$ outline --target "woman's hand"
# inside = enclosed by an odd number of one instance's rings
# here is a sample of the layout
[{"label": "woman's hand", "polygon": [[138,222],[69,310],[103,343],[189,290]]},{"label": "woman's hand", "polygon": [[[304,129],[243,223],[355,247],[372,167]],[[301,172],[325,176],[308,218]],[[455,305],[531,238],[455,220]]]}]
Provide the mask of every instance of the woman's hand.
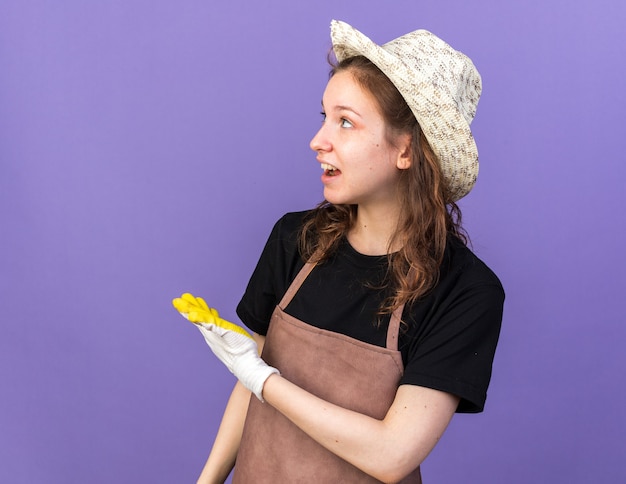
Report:
[{"label": "woman's hand", "polygon": [[186,293],[179,298],[173,299],[173,305],[181,315],[196,325],[202,334],[206,342],[213,352],[244,386],[256,395],[259,400],[263,401],[262,393],[264,384],[269,376],[279,372],[265,363],[258,354],[257,344],[249,333],[239,326],[220,318],[217,310],[210,308],[202,298]]}]

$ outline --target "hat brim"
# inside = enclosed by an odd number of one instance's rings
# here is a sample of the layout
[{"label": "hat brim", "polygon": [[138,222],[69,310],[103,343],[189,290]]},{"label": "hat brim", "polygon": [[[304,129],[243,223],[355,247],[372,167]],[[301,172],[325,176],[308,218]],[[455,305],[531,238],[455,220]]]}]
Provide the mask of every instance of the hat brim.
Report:
[{"label": "hat brim", "polygon": [[[409,106],[439,161],[453,201],[457,201],[468,193],[475,184],[478,174],[478,150],[469,125],[454,99],[450,96],[445,96],[433,81],[426,76],[420,77],[414,66],[408,66],[402,56],[401,50],[407,41],[418,36],[430,36],[448,47],[445,43],[426,30],[418,30],[380,46],[356,29],[344,22],[333,20],[331,24],[331,38],[335,55],[338,61],[355,56],[364,56],[377,66],[394,84]],[[431,60],[423,57],[423,63],[428,64]]]}]

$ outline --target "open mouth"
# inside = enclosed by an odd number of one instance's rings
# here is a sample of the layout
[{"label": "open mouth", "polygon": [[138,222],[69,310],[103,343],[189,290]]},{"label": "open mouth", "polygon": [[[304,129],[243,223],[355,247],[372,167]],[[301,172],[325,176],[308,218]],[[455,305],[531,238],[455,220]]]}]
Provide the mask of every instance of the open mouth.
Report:
[{"label": "open mouth", "polygon": [[328,176],[335,176],[340,173],[342,173],[337,168],[329,164],[325,163],[321,163],[321,168],[324,170],[324,174]]}]

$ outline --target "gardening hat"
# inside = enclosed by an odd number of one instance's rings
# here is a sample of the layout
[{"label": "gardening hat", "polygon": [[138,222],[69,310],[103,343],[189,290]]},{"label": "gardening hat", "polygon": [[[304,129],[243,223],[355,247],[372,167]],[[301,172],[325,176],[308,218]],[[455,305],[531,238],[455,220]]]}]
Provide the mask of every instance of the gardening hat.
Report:
[{"label": "gardening hat", "polygon": [[482,87],[480,75],[470,59],[427,30],[417,30],[379,46],[359,31],[344,22],[333,20],[331,24],[331,36],[334,52],[338,61],[357,56],[364,56],[376,65],[392,82],[408,104],[438,159],[452,199],[456,201],[467,195],[474,185],[478,174],[478,154],[477,147],[470,129],[470,124],[475,115]]}]

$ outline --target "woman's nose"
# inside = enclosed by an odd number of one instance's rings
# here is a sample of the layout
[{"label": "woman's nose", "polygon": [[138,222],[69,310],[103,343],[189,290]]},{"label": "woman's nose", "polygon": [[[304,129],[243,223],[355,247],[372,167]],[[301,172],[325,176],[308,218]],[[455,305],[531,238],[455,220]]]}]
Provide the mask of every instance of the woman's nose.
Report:
[{"label": "woman's nose", "polygon": [[310,142],[310,147],[313,151],[317,152],[324,151],[329,151],[331,146],[330,142],[324,128],[323,124],[315,135]]}]

